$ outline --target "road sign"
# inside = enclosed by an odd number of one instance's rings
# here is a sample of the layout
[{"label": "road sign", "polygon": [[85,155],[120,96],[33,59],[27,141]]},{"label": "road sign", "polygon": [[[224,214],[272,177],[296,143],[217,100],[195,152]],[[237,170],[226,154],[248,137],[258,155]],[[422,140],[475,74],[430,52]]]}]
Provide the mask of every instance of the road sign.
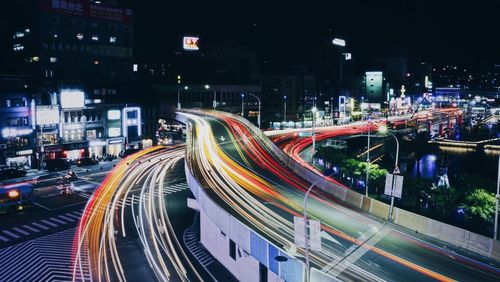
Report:
[{"label": "road sign", "polygon": [[393,176],[395,175],[388,173],[386,176],[385,185],[384,194],[390,196],[392,195],[391,190],[392,192]]},{"label": "road sign", "polygon": [[399,167],[396,167],[393,173],[394,174],[400,174],[400,170]]},{"label": "road sign", "polygon": [[296,246],[300,247],[305,248],[305,221],[303,217],[296,217],[295,215],[294,220],[294,242]]},{"label": "road sign", "polygon": [[309,224],[310,238],[309,243],[310,241],[310,249],[313,250],[317,250],[317,251],[321,250],[321,225],[319,221],[317,220],[309,220]]},{"label": "road sign", "polygon": [[[396,175],[388,173],[386,176],[384,194],[388,196],[393,196],[399,198],[403,197],[402,196],[402,192],[403,182],[404,177],[400,175]],[[391,190],[394,189],[393,191]]]},{"label": "road sign", "polygon": [[403,180],[404,177],[400,175],[395,175],[394,185],[394,189],[393,193],[394,197],[401,198],[402,198],[402,194]]}]

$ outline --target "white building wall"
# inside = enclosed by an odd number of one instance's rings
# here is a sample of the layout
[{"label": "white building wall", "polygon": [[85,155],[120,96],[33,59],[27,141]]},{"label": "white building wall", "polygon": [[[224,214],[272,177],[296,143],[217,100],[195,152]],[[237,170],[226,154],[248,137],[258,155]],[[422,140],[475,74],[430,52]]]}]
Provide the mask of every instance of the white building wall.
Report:
[{"label": "white building wall", "polygon": [[[229,248],[230,243],[228,234],[224,235],[203,211],[200,212],[201,242],[210,253],[236,277],[239,281],[246,282],[252,282],[259,281],[259,262],[244,251],[241,247],[236,244],[236,259],[231,258]],[[278,280],[270,280],[273,281],[280,281]]]}]

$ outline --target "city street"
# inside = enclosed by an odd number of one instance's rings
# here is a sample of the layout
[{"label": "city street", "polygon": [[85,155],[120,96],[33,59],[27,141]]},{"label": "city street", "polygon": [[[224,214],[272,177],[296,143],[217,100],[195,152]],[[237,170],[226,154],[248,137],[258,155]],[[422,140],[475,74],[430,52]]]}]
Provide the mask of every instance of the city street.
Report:
[{"label": "city street", "polygon": [[[4,265],[9,264],[0,275],[0,281],[25,281],[34,278],[46,281],[67,280],[72,278],[71,262],[74,257],[74,241],[75,231],[86,203],[96,188],[118,161],[114,161],[86,167],[72,167],[78,175],[79,179],[71,183],[74,193],[68,196],[62,196],[57,185],[52,185],[37,187],[34,192],[35,199],[33,206],[13,214],[0,215],[0,264]],[[28,181],[35,177],[47,174],[47,172],[43,172],[23,178],[23,181]],[[60,171],[57,175],[63,176],[67,171]],[[90,275],[90,271],[86,268],[85,275]],[[32,258],[33,253],[37,253],[37,259]],[[8,181],[11,183],[20,179]]]},{"label": "city street", "polygon": [[500,1],[461,4],[454,1],[323,1],[297,4],[272,1],[147,1],[125,0],[3,0],[0,7],[0,282],[169,281],[278,282],[399,281],[500,281],[500,40],[497,21]]}]

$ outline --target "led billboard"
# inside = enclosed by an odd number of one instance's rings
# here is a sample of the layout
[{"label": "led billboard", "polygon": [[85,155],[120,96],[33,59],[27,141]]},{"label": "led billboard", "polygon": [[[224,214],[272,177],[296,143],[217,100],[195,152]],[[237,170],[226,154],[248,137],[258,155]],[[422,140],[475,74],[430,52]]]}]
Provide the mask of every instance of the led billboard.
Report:
[{"label": "led billboard", "polygon": [[119,110],[108,110],[107,115],[108,120],[119,120],[121,117],[121,111]]},{"label": "led billboard", "polygon": [[60,119],[59,110],[57,106],[36,106],[36,124],[39,125],[45,125],[58,124]]},{"label": "led billboard", "polygon": [[199,43],[199,38],[194,36],[187,36],[183,37],[183,49],[186,50],[192,51],[199,50],[198,41]]},{"label": "led billboard", "polygon": [[85,95],[83,91],[79,90],[62,90],[60,95],[61,105],[62,108],[83,108],[85,104]]}]

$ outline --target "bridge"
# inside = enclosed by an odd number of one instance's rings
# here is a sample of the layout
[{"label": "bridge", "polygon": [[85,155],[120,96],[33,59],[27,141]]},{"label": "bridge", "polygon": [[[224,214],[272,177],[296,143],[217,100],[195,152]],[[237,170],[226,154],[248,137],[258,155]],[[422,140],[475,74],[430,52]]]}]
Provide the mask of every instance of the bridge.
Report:
[{"label": "bridge", "polygon": [[[409,280],[435,279],[440,280],[497,280],[500,273],[498,267],[485,267],[500,257],[500,245],[488,238],[396,208],[392,224],[388,222],[388,205],[366,197],[348,189],[329,177],[325,177],[286,154],[270,141],[265,135],[243,118],[224,113],[193,111],[178,113],[178,119],[188,124],[187,160],[186,173],[190,188],[199,204],[201,216],[201,243],[241,281],[257,281],[262,278],[301,281],[305,278],[304,250],[294,245],[293,230],[293,217],[303,213],[302,201],[307,187],[313,182],[320,181],[308,204],[309,216],[321,221],[322,246],[321,251],[311,251],[311,276],[313,281],[358,280],[400,280],[402,275]],[[363,133],[368,126],[351,125],[337,128],[345,134]],[[478,254],[491,259],[474,259]]]},{"label": "bridge", "polygon": [[[177,119],[187,125],[187,140],[185,145],[149,148],[128,157],[117,165],[92,196],[84,211],[74,243],[72,270],[74,281],[87,280],[89,275],[95,280],[114,280],[155,279],[163,281],[237,280],[242,281],[308,281],[307,276],[312,281],[361,281],[430,280],[498,281],[500,276],[500,246],[497,241],[396,208],[392,218],[388,218],[389,205],[352,191],[329,177],[325,177],[295,154],[310,145],[311,137],[304,137],[297,146],[281,149],[262,132],[242,117],[221,112],[193,110],[177,112]],[[304,213],[303,201],[307,188],[316,183],[307,203],[308,217],[319,221],[320,248],[310,251],[310,268],[305,262],[305,250],[295,244],[294,219]],[[178,198],[169,201],[170,195],[188,187],[193,196],[183,204],[199,212],[199,217],[185,233],[182,241],[177,237],[174,225],[184,220],[169,208],[180,203]],[[360,122],[355,124],[318,129],[317,139],[340,135],[363,134],[368,130],[368,124]],[[129,251],[131,240],[142,247],[147,263],[138,263]],[[179,176],[170,177],[179,162],[186,180],[183,184],[175,181]],[[213,269],[224,269],[230,272],[221,278],[214,278]],[[295,134],[297,130],[276,134],[274,140]],[[204,248],[198,246],[197,239]]]}]

